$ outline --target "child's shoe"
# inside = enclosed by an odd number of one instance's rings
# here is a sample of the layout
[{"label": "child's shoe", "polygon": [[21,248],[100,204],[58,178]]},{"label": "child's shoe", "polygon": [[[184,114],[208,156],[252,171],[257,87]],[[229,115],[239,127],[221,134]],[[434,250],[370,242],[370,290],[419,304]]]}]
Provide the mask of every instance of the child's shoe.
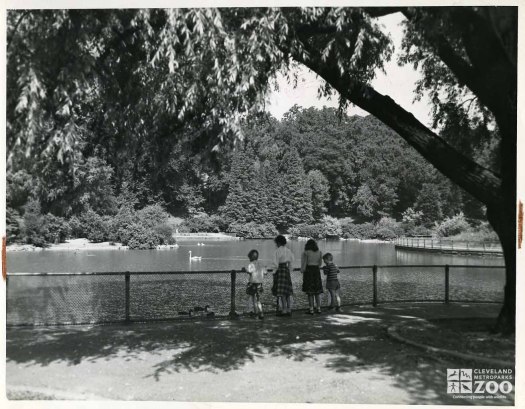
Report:
[{"label": "child's shoe", "polygon": [[337,312],[343,312],[342,308],[340,307],[336,307],[335,310]]}]

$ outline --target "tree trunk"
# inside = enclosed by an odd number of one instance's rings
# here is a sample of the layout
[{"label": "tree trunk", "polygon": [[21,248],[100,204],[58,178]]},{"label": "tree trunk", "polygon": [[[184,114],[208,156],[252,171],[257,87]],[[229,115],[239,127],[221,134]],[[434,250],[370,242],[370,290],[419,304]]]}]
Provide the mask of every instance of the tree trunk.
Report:
[{"label": "tree trunk", "polygon": [[[498,235],[503,249],[506,275],[506,280],[504,290],[504,300],[502,308],[500,311],[494,331],[500,333],[513,333],[515,329],[516,299],[516,266],[515,261],[516,251],[515,232],[514,228],[515,224],[515,206],[509,206],[505,204],[497,209],[487,208],[487,216],[490,223]],[[509,202],[502,198],[504,202]],[[505,206],[508,208],[506,212]]]},{"label": "tree trunk", "polygon": [[517,163],[517,111],[512,109],[517,105],[513,103],[508,113],[502,118],[496,118],[502,136],[501,141],[501,158],[502,192],[499,206],[487,206],[487,216],[490,223],[498,235],[503,249],[506,269],[506,280],[504,292],[504,303],[499,315],[495,331],[501,333],[515,333],[516,295],[516,192],[517,185],[516,181]]}]

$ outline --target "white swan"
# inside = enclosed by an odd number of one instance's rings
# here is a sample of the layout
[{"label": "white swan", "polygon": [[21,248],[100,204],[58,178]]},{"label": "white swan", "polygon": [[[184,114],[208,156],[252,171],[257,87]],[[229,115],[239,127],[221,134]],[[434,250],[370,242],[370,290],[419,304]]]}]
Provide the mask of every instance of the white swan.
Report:
[{"label": "white swan", "polygon": [[189,257],[190,261],[195,260],[200,260],[203,258],[200,256],[193,256],[192,258],[192,253],[193,252],[189,251]]}]

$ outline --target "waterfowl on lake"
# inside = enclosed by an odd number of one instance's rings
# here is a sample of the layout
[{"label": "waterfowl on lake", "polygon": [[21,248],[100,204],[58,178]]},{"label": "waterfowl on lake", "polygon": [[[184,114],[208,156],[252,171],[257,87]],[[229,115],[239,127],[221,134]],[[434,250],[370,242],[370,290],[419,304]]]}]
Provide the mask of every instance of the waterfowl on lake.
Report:
[{"label": "waterfowl on lake", "polygon": [[198,260],[198,261],[202,259],[202,257],[200,256],[192,256],[192,252],[190,250],[189,252],[189,257],[190,261],[197,260]]}]

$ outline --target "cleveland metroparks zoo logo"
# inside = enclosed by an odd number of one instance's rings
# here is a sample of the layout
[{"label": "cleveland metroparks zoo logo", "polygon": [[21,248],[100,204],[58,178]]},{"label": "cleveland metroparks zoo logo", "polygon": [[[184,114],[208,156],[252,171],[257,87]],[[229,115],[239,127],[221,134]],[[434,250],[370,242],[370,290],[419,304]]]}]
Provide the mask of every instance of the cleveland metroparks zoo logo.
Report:
[{"label": "cleveland metroparks zoo logo", "polygon": [[447,369],[447,393],[452,394],[487,394],[501,397],[506,394],[512,392],[513,388],[512,380],[513,380],[513,369],[491,369]]},{"label": "cleveland metroparks zoo logo", "polygon": [[447,393],[473,393],[472,369],[447,369]]}]

